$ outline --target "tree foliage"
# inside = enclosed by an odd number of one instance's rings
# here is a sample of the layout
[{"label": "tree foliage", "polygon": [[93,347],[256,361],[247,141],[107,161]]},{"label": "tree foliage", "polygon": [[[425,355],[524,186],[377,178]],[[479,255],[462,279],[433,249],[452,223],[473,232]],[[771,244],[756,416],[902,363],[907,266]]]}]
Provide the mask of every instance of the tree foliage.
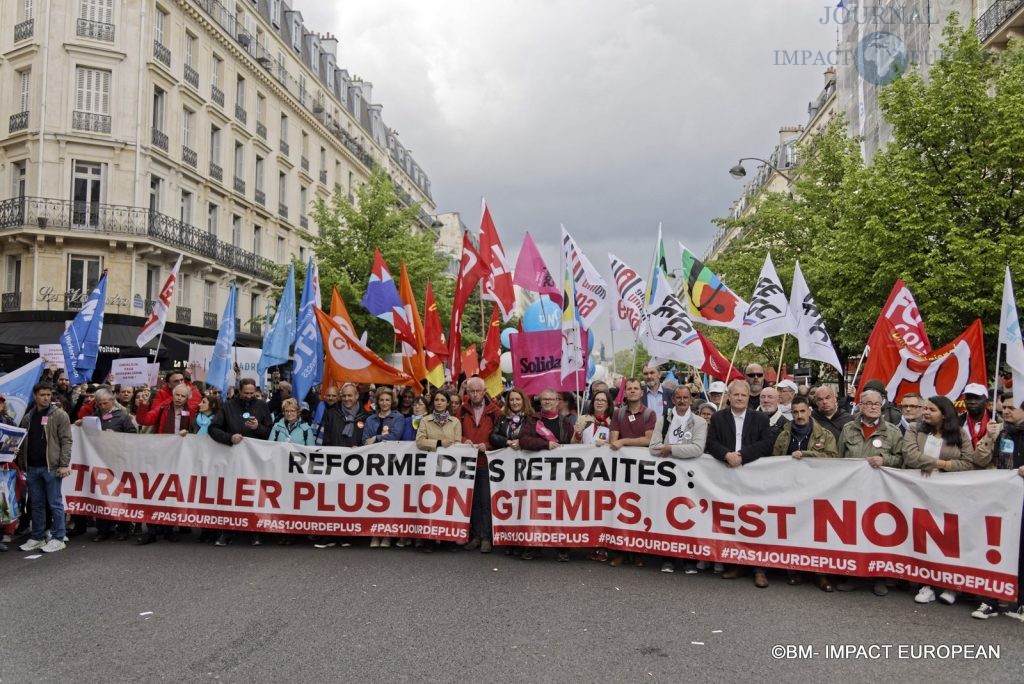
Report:
[{"label": "tree foliage", "polygon": [[798,151],[803,162],[790,193],[774,193],[765,197],[751,216],[717,221],[721,227],[741,229],[742,234],[712,266],[740,294],[751,292],[766,253],[769,249],[785,285],[791,283],[793,264],[798,259],[842,357],[860,352],[896,278],[903,278],[914,293],[935,346],[947,343],[980,316],[985,326],[987,346],[993,359],[1001,298],[1003,264],[1009,263],[1016,277],[1024,276],[1024,106],[1024,48],[1014,42],[998,59],[984,54],[973,27],[960,25],[954,13],[947,21],[942,49],[944,57],[933,65],[927,81],[914,69],[885,88],[880,97],[881,112],[893,128],[893,140],[864,168],[858,140],[847,136],[845,119],[837,117],[823,134]]}]

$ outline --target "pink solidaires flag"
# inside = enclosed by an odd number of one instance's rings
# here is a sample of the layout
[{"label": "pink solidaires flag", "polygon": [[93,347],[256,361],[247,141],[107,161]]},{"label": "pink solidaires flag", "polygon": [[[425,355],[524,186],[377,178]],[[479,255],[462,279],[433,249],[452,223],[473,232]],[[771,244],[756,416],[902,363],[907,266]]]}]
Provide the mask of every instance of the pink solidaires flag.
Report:
[{"label": "pink solidaires flag", "polygon": [[562,291],[552,276],[537,248],[528,230],[524,237],[522,245],[516,262],[513,283],[529,291],[549,295],[550,300],[561,305]]}]

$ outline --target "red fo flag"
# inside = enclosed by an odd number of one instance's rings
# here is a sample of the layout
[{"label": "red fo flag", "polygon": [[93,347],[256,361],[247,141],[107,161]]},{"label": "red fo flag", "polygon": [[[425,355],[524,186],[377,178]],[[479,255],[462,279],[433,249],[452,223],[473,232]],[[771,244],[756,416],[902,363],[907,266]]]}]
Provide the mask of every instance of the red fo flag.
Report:
[{"label": "red fo flag", "polygon": [[879,343],[884,343],[883,338],[887,335],[888,327],[880,324],[886,319],[897,331],[908,348],[920,355],[931,354],[932,348],[919,309],[911,292],[902,279],[898,279],[895,284],[884,307],[881,311],[868,341],[868,349],[873,349]]},{"label": "red fo flag", "polygon": [[705,361],[699,370],[717,380],[728,382],[734,379],[744,379],[744,375],[733,365],[730,372],[730,362],[700,331],[696,331],[704,350]]},{"label": "red fo flag", "polygon": [[453,302],[449,333],[449,357],[451,361],[451,376],[453,381],[457,382],[460,373],[461,355],[461,323],[464,307],[470,296],[483,275],[483,269],[479,256],[470,239],[467,230],[463,237],[463,249],[461,258],[460,269]]},{"label": "red fo flag", "polygon": [[498,234],[485,200],[483,200],[480,233],[480,247],[479,252],[482,268],[481,298],[495,302],[500,310],[504,321],[508,321],[513,315],[515,304],[512,270],[509,266]]},{"label": "red fo flag", "polygon": [[482,357],[480,364],[480,374],[485,377],[489,376],[500,369],[501,343],[500,344],[501,328],[501,323],[497,306],[492,306],[492,314],[488,328],[483,348]]},{"label": "red fo flag", "polygon": [[888,401],[898,404],[906,393],[915,392],[926,398],[937,395],[946,396],[952,401],[958,400],[969,382],[988,386],[981,321],[977,320],[960,336],[942,348],[925,355],[916,354],[888,318],[881,318],[877,325],[883,328],[885,334],[876,334],[858,389],[858,399],[866,381],[879,379],[886,383]]}]

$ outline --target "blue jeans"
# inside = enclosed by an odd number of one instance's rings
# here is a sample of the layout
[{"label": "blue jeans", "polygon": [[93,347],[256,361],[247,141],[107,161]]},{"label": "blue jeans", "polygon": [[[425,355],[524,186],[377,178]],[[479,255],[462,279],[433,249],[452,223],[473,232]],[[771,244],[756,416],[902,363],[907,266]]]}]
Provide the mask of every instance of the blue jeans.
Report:
[{"label": "blue jeans", "polygon": [[55,472],[45,467],[28,467],[26,475],[30,500],[32,526],[31,539],[38,541],[45,539],[47,506],[49,506],[52,520],[51,536],[62,541],[66,534],[65,521],[65,512],[61,489],[62,479],[57,476]]}]

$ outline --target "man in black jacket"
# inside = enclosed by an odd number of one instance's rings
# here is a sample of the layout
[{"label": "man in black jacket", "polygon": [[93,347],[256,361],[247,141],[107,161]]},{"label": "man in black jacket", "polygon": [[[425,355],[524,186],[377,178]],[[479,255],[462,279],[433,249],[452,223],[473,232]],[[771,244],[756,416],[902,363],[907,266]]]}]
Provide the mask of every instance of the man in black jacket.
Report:
[{"label": "man in black jacket", "polygon": [[[251,378],[244,378],[240,380],[238,393],[224,404],[223,408],[218,412],[209,426],[208,433],[215,441],[230,446],[238,444],[245,438],[267,440],[272,428],[272,419],[266,403],[255,398],[257,387],[255,380]],[[215,546],[226,546],[232,541],[232,535],[225,531],[216,539]],[[263,544],[261,535],[254,533],[251,538],[251,545],[258,546]]]},{"label": "man in black jacket", "polygon": [[251,378],[243,378],[240,382],[238,393],[231,399],[227,401],[211,422],[208,432],[215,441],[231,446],[239,443],[245,437],[263,440],[268,439],[273,425],[270,413],[266,403],[255,398],[257,387],[255,380]]},{"label": "man in black jacket", "polygon": [[853,420],[853,416],[846,410],[838,405],[836,394],[832,388],[826,385],[822,385],[815,390],[814,395],[816,408],[812,415],[813,420],[832,432],[838,443],[840,434],[844,425]]},{"label": "man in black jacket", "polygon": [[326,405],[321,424],[321,442],[323,446],[357,447],[362,445],[362,434],[368,414],[360,407],[357,386],[351,383],[347,383],[340,389],[340,403],[331,404],[332,393],[338,391],[334,388],[329,388],[325,395]]},{"label": "man in black jacket", "polygon": [[[724,462],[732,469],[771,455],[774,444],[769,419],[764,413],[749,409],[750,393],[749,385],[743,380],[734,380],[729,385],[729,406],[713,415],[709,427],[706,450],[712,457]],[[769,586],[764,568],[754,567],[754,585],[760,588]],[[730,566],[722,573],[722,579],[733,579],[739,576],[738,567]]]}]

